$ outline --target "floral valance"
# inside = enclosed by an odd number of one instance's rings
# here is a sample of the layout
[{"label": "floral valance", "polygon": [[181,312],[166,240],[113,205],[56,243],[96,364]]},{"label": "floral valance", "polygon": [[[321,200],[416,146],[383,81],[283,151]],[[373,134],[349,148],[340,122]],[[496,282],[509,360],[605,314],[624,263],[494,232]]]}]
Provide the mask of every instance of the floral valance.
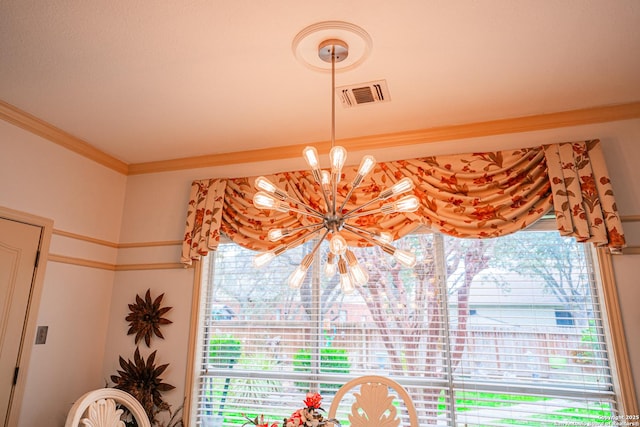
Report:
[{"label": "floral valance", "polygon": [[[503,151],[429,157],[380,163],[353,193],[344,208],[351,209],[375,198],[378,193],[404,177],[410,177],[415,185],[414,193],[421,201],[420,209],[412,213],[388,215],[377,214],[352,219],[358,226],[374,231],[388,231],[397,239],[422,225],[452,236],[468,238],[484,238],[501,236],[526,228],[553,208],[559,231],[580,241],[620,248],[626,244],[599,140],[593,140]],[[192,183],[181,262],[188,264],[217,247],[221,232],[243,247],[256,250],[267,250],[276,246],[266,238],[268,230],[277,227],[293,228],[310,224],[311,219],[294,212],[264,211],[253,207],[254,177],[201,180]],[[321,190],[309,171],[294,171],[266,176],[279,187],[319,211],[325,211]],[[345,198],[357,168],[346,168],[337,193]],[[353,245],[365,246],[369,244],[346,232],[344,236]]]}]

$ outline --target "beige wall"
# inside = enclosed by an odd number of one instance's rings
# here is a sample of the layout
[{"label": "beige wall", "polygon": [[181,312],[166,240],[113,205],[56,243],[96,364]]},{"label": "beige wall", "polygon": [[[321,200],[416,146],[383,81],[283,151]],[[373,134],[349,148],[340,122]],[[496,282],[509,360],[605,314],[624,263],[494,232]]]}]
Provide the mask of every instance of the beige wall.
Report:
[{"label": "beige wall", "polygon": [[[63,425],[67,410],[76,398],[87,390],[105,384],[102,369],[111,298],[115,275],[113,271],[49,262],[46,269],[37,324],[49,326],[47,344],[33,346],[19,425],[27,427]],[[0,205],[52,219],[56,229],[113,241],[118,239],[125,193],[126,178],[87,159],[4,122],[0,121]],[[51,253],[94,259],[114,263],[117,255],[116,249],[87,244],[53,235],[50,248]]]},{"label": "beige wall", "polygon": [[[103,386],[118,367],[118,356],[131,358],[135,349],[132,336],[126,336],[128,303],[151,287],[154,296],[165,293],[164,303],[174,308],[166,315],[174,322],[163,329],[166,339],[152,341],[152,349],[141,346],[142,355],[158,349],[157,362],[171,364],[163,378],[178,388],[164,396],[175,408],[181,404],[184,393],[187,360],[186,351],[191,305],[193,269],[138,270],[113,272],[100,269],[49,262],[39,315],[40,323],[50,325],[48,344],[34,348],[21,422],[22,426],[44,425],[40,420],[54,420],[60,425],[71,402],[86,390]],[[303,160],[296,159],[142,175],[125,177],[10,125],[0,122],[0,205],[53,219],[55,228],[114,242],[168,242],[182,239],[190,183],[193,179],[252,175],[304,168]],[[601,138],[622,215],[640,215],[640,184],[640,170],[637,166],[640,155],[640,119],[593,125],[381,150],[372,153],[381,161],[429,155],[493,150],[592,138]],[[114,249],[53,235],[51,252],[114,264],[174,263],[179,260],[179,246],[169,244],[155,247]],[[640,273],[639,255],[626,255],[613,258],[636,384],[640,384],[640,336],[633,331],[639,323],[640,313],[633,307],[640,298],[640,288],[635,279]],[[631,245],[640,246],[640,223],[624,223]],[[349,163],[357,163],[363,153],[349,153]]]}]

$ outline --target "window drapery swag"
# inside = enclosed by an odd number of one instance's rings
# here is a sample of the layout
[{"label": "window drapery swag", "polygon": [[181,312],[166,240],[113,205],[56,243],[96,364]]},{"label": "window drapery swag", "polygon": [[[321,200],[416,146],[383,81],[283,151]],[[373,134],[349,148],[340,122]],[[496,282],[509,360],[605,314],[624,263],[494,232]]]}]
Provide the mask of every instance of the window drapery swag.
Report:
[{"label": "window drapery swag", "polygon": [[[560,233],[578,240],[619,250],[625,246],[625,239],[599,139],[503,151],[427,157],[379,163],[372,172],[353,193],[344,209],[352,209],[376,197],[378,193],[404,177],[410,177],[415,183],[414,193],[422,202],[416,212],[389,215],[377,214],[352,219],[359,226],[374,231],[388,231],[396,240],[422,225],[454,237],[473,238],[497,237],[526,228],[553,208]],[[188,265],[217,247],[222,232],[240,246],[255,250],[269,250],[276,246],[266,238],[269,228],[293,228],[310,224],[311,219],[293,212],[266,212],[253,206],[254,177],[239,178],[199,180],[192,182],[181,261]],[[291,195],[320,211],[324,210],[322,194],[310,171],[281,172],[266,177]],[[356,167],[346,169],[338,190],[338,195],[346,198]],[[348,232],[343,232],[350,245],[367,246],[367,242]],[[284,243],[295,240],[300,235],[292,235]]]}]

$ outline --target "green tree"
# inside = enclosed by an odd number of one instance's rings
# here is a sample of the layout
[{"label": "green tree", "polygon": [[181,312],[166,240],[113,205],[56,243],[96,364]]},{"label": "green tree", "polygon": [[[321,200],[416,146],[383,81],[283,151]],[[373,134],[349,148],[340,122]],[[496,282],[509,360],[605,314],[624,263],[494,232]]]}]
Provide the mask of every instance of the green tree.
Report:
[{"label": "green tree", "polygon": [[[529,231],[520,233],[516,236],[511,235],[496,239],[491,258],[490,267],[515,272],[522,276],[543,279],[545,291],[553,294],[569,312],[581,314],[573,318],[584,319],[589,318],[586,307],[591,298],[591,288],[588,267],[584,260],[584,247],[576,244],[575,239],[563,237],[558,233]],[[502,281],[501,285],[508,288],[509,284]]]},{"label": "green tree", "polygon": [[[438,378],[442,373],[434,370],[443,354],[445,338],[442,334],[444,321],[443,302],[441,293],[444,289],[457,300],[457,311],[450,314],[457,317],[457,326],[450,330],[451,361],[459,362],[467,341],[470,287],[474,278],[488,266],[488,254],[493,244],[490,240],[444,238],[433,234],[418,234],[404,239],[402,246],[418,254],[419,263],[411,270],[389,261],[388,257],[376,248],[361,253],[361,262],[366,263],[370,276],[369,282],[358,289],[366,303],[384,343],[392,369],[405,375]],[[433,390],[409,387],[421,419],[428,423],[435,423],[438,406],[438,400],[441,390],[434,386]],[[446,279],[453,276],[452,282]]]}]

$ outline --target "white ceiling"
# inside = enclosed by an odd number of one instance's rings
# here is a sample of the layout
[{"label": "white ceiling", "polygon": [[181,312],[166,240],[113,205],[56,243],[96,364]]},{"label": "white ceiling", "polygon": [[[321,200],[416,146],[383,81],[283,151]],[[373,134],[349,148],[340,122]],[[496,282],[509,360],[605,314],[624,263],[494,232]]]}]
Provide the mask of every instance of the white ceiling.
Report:
[{"label": "white ceiling", "polygon": [[61,129],[128,164],[322,141],[330,139],[331,75],[310,70],[295,59],[291,45],[298,31],[320,21],[345,21],[362,27],[373,39],[371,54],[358,68],[336,74],[337,86],[386,79],[392,101],[336,111],[336,139],[349,138],[630,102],[640,100],[640,0],[457,0],[327,0],[320,2],[293,0],[220,0],[182,1],[152,0],[0,0],[0,99]]}]

